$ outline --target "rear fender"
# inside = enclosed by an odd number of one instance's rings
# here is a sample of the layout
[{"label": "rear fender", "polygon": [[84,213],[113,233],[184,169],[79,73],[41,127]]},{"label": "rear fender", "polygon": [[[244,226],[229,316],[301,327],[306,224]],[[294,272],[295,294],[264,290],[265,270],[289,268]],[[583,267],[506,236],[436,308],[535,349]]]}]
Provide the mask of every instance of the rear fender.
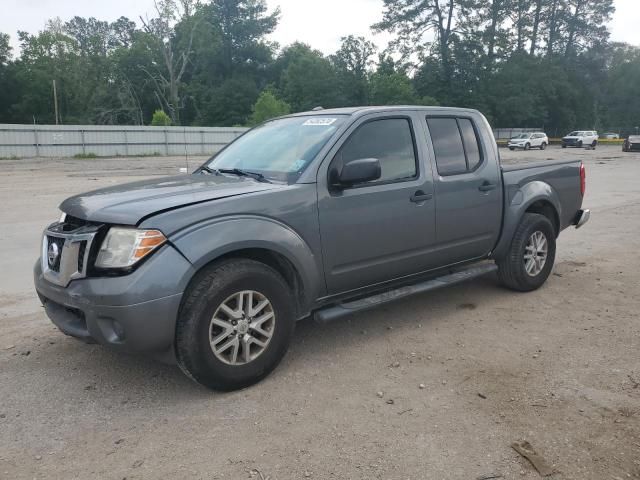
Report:
[{"label": "rear fender", "polygon": [[516,230],[522,218],[528,209],[535,203],[539,201],[543,201],[549,203],[554,209],[558,219],[562,218],[561,204],[557,192],[547,183],[540,181],[532,181],[520,187],[510,188],[505,192],[505,203],[503,227],[501,236],[497,244],[492,253],[492,257],[499,259],[504,257],[507,253]]}]

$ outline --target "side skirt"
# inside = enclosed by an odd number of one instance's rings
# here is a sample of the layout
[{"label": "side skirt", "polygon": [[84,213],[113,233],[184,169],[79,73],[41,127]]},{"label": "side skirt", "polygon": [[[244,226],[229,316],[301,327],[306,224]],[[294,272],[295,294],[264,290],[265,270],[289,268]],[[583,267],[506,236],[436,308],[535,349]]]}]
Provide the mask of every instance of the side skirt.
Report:
[{"label": "side skirt", "polygon": [[485,264],[468,267],[442,276],[418,283],[390,290],[367,297],[341,303],[323,308],[315,312],[314,317],[315,321],[321,324],[326,324],[357,312],[366,310],[407,297],[421,293],[453,285],[497,271],[498,267],[493,263],[487,263]]}]

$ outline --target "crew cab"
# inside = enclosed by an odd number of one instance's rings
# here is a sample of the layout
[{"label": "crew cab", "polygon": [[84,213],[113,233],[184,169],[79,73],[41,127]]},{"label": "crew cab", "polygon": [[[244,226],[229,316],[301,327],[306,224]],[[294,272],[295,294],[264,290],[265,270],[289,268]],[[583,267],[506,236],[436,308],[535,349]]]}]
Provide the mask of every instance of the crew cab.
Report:
[{"label": "crew cab", "polygon": [[549,140],[546,134],[542,132],[534,132],[530,133],[522,133],[510,139],[508,143],[508,148],[511,150],[519,149],[528,150],[532,148],[538,148],[541,150],[545,150],[549,143]]},{"label": "crew cab", "polygon": [[542,287],[553,269],[558,234],[570,226],[580,227],[589,220],[590,212],[582,209],[586,171],[579,160],[502,167],[493,133],[485,117],[476,110],[437,107],[368,107],[316,111],[296,114],[269,121],[247,132],[191,174],[110,187],[71,197],[61,204],[62,217],[44,230],[41,257],[34,266],[35,287],[50,319],[67,335],[130,352],[142,352],[177,364],[190,378],[212,389],[231,390],[254,384],[273,370],[286,353],[296,321],[311,317],[323,323],[425,291],[493,273],[506,288],[524,292]]},{"label": "crew cab", "polygon": [[570,133],[566,136],[562,138],[562,148],[573,147],[579,147],[577,148],[588,147],[594,149],[597,147],[598,141],[598,133],[595,131],[575,131]]}]

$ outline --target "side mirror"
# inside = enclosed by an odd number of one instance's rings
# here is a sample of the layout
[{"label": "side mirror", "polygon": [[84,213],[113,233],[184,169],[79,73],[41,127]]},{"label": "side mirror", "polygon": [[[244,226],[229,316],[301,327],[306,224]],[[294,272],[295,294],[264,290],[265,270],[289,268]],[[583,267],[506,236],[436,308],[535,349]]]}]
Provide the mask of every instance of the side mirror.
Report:
[{"label": "side mirror", "polygon": [[343,186],[351,186],[356,184],[374,181],[380,179],[382,174],[381,167],[379,160],[375,158],[367,158],[365,159],[359,159],[348,162],[343,167],[337,179],[338,187]]}]

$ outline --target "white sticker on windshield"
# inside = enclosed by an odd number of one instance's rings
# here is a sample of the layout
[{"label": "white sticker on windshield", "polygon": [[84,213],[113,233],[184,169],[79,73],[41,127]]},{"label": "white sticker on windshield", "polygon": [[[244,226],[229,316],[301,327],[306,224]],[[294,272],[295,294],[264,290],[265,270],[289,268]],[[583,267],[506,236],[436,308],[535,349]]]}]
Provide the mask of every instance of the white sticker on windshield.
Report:
[{"label": "white sticker on windshield", "polygon": [[303,125],[304,126],[329,126],[336,122],[338,118],[329,118],[323,117],[321,118],[312,118],[306,121]]}]

